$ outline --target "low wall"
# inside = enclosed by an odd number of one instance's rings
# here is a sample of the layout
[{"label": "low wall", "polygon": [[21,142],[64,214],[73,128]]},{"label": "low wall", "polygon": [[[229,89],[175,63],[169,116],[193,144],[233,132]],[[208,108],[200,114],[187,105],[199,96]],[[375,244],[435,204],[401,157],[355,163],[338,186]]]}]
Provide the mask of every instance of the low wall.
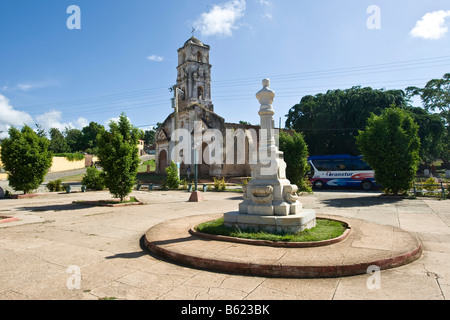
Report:
[{"label": "low wall", "polygon": [[0,161],[0,180],[4,180],[7,179],[7,174],[1,171],[2,165],[1,159]]},{"label": "low wall", "polygon": [[70,161],[68,160],[64,157],[54,157],[52,166],[49,171],[50,173],[68,171],[74,170],[81,169],[85,168],[85,159],[77,161]]},{"label": "low wall", "polygon": [[[98,162],[98,157],[94,157],[90,156],[89,163],[90,164],[86,163],[85,159],[77,161],[70,161],[68,160],[64,157],[54,157],[53,160],[52,166],[49,170],[49,173],[61,172],[81,169],[85,168],[88,164],[88,166],[93,163]],[[7,178],[7,174],[5,173],[1,173],[0,171],[0,180],[6,180]],[[1,161],[0,163],[0,168],[1,166]]]}]

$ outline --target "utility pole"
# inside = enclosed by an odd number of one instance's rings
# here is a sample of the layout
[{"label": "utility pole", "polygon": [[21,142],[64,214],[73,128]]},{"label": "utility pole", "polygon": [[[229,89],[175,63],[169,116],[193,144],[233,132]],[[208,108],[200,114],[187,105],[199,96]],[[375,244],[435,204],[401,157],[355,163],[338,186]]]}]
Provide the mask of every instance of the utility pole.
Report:
[{"label": "utility pole", "polygon": [[[178,85],[175,85],[169,89],[172,92],[174,92],[174,98],[172,98],[172,106],[174,109],[174,118],[175,138],[175,143],[179,142],[178,141],[178,134],[179,124],[178,126],[179,118],[178,120],[179,114],[179,103],[178,105],[179,98],[179,94],[181,94],[185,93],[176,86]],[[175,161],[177,166],[178,176],[179,180],[181,177],[180,172],[179,151],[176,147],[175,150]]]}]

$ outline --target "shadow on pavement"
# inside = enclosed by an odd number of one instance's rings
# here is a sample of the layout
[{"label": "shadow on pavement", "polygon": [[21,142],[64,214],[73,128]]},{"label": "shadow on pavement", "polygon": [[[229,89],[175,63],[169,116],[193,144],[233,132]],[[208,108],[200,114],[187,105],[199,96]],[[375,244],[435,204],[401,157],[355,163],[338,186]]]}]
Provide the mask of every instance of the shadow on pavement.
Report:
[{"label": "shadow on pavement", "polygon": [[54,211],[62,211],[75,210],[86,209],[86,207],[90,207],[88,205],[78,204],[69,203],[67,204],[58,204],[52,205],[23,207],[18,210],[23,210],[35,212]]},{"label": "shadow on pavement", "polygon": [[321,203],[328,207],[340,208],[363,207],[368,206],[366,207],[379,205],[390,204],[402,201],[402,198],[385,198],[378,196],[363,196],[359,197],[337,198],[325,199],[321,200]]}]

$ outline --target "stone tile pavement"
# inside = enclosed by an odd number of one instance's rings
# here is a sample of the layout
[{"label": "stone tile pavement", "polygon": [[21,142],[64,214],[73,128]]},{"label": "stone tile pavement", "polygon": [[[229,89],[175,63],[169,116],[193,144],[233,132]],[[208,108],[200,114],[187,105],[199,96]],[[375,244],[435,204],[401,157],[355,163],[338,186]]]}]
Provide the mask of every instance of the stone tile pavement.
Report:
[{"label": "stone tile pavement", "polygon": [[172,263],[151,255],[143,249],[142,238],[148,229],[167,220],[196,215],[211,215],[236,210],[242,196],[236,193],[206,193],[204,203],[188,203],[188,192],[134,192],[135,196],[148,204],[144,206],[114,208],[73,205],[74,200],[108,199],[110,194],[103,192],[57,194],[22,200],[0,200],[0,216],[15,216],[21,220],[0,225],[0,300],[48,300],[84,300],[109,298],[135,300],[329,300],[377,299],[424,300],[432,299],[441,300],[450,298],[450,201],[424,200],[381,199],[377,193],[342,192],[326,191],[300,198],[305,208],[316,209],[318,214],[323,214],[365,220],[376,224],[391,225],[413,233],[422,241],[424,252],[422,257],[417,261],[405,266],[381,272],[377,289],[370,288],[371,275],[324,279],[281,279],[235,275],[194,269]]}]

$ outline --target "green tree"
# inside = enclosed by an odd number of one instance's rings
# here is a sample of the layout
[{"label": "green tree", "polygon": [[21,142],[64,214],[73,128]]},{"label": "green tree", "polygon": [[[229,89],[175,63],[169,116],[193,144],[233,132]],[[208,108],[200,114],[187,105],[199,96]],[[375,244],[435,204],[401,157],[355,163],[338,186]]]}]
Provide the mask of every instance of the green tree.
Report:
[{"label": "green tree", "polygon": [[76,153],[81,151],[85,151],[85,149],[83,149],[83,143],[82,138],[83,140],[83,134],[81,130],[77,129],[70,128],[66,128],[64,132],[64,134],[67,144],[69,147],[71,153]]},{"label": "green tree", "polygon": [[46,137],[46,135],[45,131],[42,126],[43,125],[41,125],[37,123],[35,124],[36,128],[36,132],[39,137]]},{"label": "green tree", "polygon": [[355,143],[355,138],[360,130],[364,128],[371,113],[378,115],[385,109],[390,107],[393,103],[397,106],[402,107],[406,105],[407,101],[405,93],[400,90],[377,90],[369,87],[363,88],[358,86],[343,90],[331,90],[324,94],[318,94],[314,96],[309,95],[302,98],[300,103],[291,108],[287,116],[286,127],[302,133],[307,144],[311,155],[330,154],[341,154],[345,153],[354,155],[358,155],[359,151]]},{"label": "green tree", "polygon": [[141,138],[144,140],[146,145],[153,145],[155,141],[155,137],[156,131],[153,129],[149,130],[146,130]]},{"label": "green tree", "polygon": [[70,148],[66,141],[65,137],[64,136],[60,131],[59,129],[55,128],[51,128],[49,132],[50,140],[49,150],[56,154],[59,153],[68,153],[70,152]]},{"label": "green tree", "polygon": [[99,124],[95,122],[91,122],[90,124],[82,129],[81,150],[87,152],[91,153],[96,154],[98,145],[98,135],[104,130],[105,130],[104,126]]},{"label": "green tree", "polygon": [[428,82],[424,88],[410,87],[406,88],[406,91],[410,97],[418,95],[420,96],[423,102],[425,108],[429,111],[440,111],[443,118],[447,119],[447,124],[450,123],[450,73],[446,73],[442,79],[433,79]]},{"label": "green tree", "polygon": [[105,185],[109,190],[111,194],[123,201],[125,197],[131,193],[136,177],[140,161],[138,154],[138,141],[141,133],[139,129],[131,125],[126,115],[122,113],[118,122],[111,122],[109,126],[110,128],[109,132],[104,129],[98,134],[98,154],[100,165],[103,169],[104,175]]},{"label": "green tree", "polygon": [[407,192],[411,186],[418,168],[419,162],[420,140],[418,134],[418,126],[413,120],[408,112],[399,108],[391,108],[384,110],[381,116],[372,115],[369,119],[365,131],[359,131],[356,141],[363,155],[364,159],[374,170],[377,183],[381,185],[385,193],[399,194]]},{"label": "green tree", "polygon": [[412,87],[405,88],[409,97],[420,96],[425,109],[430,112],[439,112],[440,116],[444,119],[446,128],[445,135],[442,142],[439,146],[439,157],[443,160],[445,168],[450,169],[450,73],[446,73],[441,79],[433,79],[428,82],[424,88]]},{"label": "green tree", "polygon": [[308,147],[304,140],[303,135],[292,130],[288,132],[280,131],[279,136],[279,150],[284,152],[284,160],[287,166],[286,171],[287,178],[292,183],[297,185],[301,191],[310,191],[309,184],[305,175],[309,168],[307,161],[308,153]]},{"label": "green tree", "polygon": [[47,173],[52,164],[52,153],[48,150],[49,144],[49,140],[44,137],[39,137],[29,126],[24,126],[21,131],[15,128],[9,128],[9,137],[4,140],[1,145],[1,158],[4,168],[7,172],[8,176],[9,184],[15,191],[22,191],[26,194],[38,188],[42,184]]},{"label": "green tree", "polygon": [[446,143],[446,134],[445,121],[437,114],[428,112],[424,109],[419,107],[408,107],[404,109],[409,112],[412,117],[419,127],[418,134],[421,142],[420,155],[421,160],[425,167],[429,167],[433,161],[437,159],[442,155],[442,151]]}]

